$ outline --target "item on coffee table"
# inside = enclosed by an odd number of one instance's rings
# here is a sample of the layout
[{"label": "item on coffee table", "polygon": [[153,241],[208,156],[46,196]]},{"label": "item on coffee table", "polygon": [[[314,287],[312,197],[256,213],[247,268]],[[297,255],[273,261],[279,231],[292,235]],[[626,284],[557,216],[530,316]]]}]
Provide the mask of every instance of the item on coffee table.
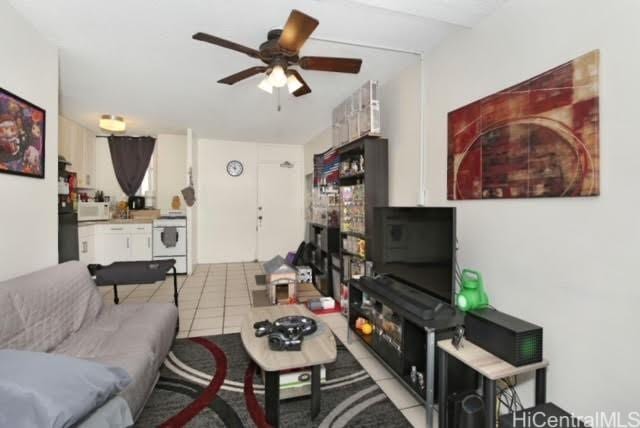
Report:
[{"label": "item on coffee table", "polygon": [[256,329],[255,333],[256,337],[268,336],[269,349],[276,351],[295,351],[300,350],[304,336],[314,333],[317,329],[317,325],[314,319],[304,316],[296,316],[283,317],[276,320],[272,323],[267,320],[254,323],[253,327]]}]

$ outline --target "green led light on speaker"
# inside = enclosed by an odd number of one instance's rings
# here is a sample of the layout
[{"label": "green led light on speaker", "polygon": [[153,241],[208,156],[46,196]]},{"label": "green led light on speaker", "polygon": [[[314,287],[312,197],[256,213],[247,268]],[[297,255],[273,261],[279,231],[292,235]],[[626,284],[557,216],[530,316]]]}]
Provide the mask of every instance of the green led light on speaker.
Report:
[{"label": "green led light on speaker", "polygon": [[523,338],[522,342],[520,346],[520,353],[522,357],[526,359],[534,357],[538,351],[538,341],[533,337],[526,337],[528,338]]}]

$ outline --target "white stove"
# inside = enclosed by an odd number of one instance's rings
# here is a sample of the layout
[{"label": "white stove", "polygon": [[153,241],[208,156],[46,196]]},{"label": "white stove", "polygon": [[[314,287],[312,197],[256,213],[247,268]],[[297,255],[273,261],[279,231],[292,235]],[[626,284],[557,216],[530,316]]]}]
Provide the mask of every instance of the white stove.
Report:
[{"label": "white stove", "polygon": [[168,216],[155,219],[153,223],[153,260],[176,259],[176,269],[179,274],[187,274],[187,221],[185,216]]}]

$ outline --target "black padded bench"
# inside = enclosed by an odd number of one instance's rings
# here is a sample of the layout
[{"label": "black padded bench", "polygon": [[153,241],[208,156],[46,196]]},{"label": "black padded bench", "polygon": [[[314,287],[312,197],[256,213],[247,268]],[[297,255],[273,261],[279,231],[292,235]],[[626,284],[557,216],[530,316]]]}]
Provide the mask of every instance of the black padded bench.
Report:
[{"label": "black padded bench", "polygon": [[154,283],[158,281],[164,281],[168,272],[172,269],[174,282],[174,304],[178,307],[177,271],[175,267],[176,259],[168,259],[166,260],[141,261],[123,262],[115,262],[107,266],[97,265],[93,265],[89,266],[90,272],[96,276],[96,284],[100,286],[113,285],[114,295],[114,303],[119,304],[117,285],[144,284]]}]

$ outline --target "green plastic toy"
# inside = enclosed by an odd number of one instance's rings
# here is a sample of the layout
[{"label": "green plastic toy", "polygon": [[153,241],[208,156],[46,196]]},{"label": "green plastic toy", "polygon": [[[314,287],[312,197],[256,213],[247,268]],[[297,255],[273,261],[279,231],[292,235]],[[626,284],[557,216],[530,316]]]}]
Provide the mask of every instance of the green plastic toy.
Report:
[{"label": "green plastic toy", "polygon": [[489,301],[487,293],[485,291],[481,274],[476,271],[466,269],[462,271],[461,286],[461,290],[456,299],[456,303],[459,309],[465,312],[475,309],[485,308],[489,306]]}]

